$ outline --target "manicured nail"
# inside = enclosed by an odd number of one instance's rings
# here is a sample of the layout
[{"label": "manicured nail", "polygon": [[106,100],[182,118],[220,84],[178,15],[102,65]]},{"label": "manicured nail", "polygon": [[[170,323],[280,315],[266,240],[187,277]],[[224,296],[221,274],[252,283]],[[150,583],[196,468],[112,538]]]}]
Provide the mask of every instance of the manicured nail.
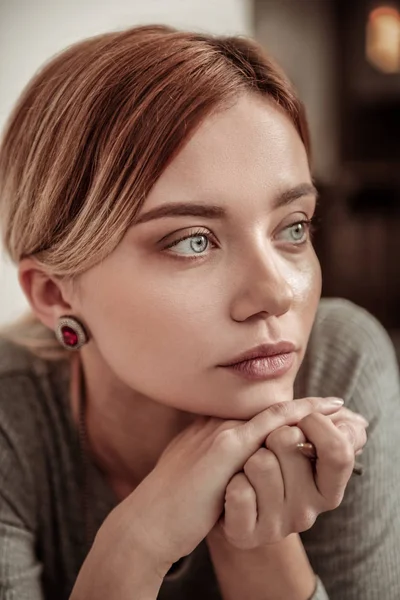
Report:
[{"label": "manicured nail", "polygon": [[344,402],[344,400],[339,398],[327,398],[327,400],[331,405],[338,406],[343,406]]}]

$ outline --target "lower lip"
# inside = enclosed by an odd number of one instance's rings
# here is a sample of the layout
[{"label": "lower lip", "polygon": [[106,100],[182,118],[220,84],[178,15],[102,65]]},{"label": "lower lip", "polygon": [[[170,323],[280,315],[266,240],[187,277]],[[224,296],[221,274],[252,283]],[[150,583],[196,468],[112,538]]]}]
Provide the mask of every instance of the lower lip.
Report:
[{"label": "lower lip", "polygon": [[253,359],[245,361],[225,367],[223,367],[234,372],[244,378],[255,381],[273,379],[281,376],[288,372],[294,363],[294,352]]}]

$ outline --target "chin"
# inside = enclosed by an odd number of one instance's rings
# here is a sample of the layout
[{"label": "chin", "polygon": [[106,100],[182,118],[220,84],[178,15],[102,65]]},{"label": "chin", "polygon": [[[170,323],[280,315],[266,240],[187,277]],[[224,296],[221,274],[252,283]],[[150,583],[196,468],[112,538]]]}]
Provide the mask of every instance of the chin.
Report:
[{"label": "chin", "polygon": [[251,389],[250,388],[239,390],[233,399],[231,395],[225,399],[225,402],[221,402],[221,395],[218,403],[213,404],[213,414],[208,415],[224,419],[249,420],[274,404],[290,401],[294,399],[293,381],[287,382],[280,381],[278,382],[263,382],[261,386],[257,386]]}]

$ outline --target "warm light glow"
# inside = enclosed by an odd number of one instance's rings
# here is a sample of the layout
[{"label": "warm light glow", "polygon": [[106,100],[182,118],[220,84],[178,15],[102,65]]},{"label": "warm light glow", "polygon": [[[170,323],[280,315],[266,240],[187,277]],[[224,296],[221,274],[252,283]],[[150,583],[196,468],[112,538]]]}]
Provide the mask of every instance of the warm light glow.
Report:
[{"label": "warm light glow", "polygon": [[384,73],[393,73],[400,72],[400,12],[393,7],[387,6],[381,6],[374,9],[370,12],[367,25],[366,46],[366,55],[369,62]]},{"label": "warm light glow", "polygon": [[382,16],[386,16],[390,15],[396,17],[394,18],[398,18],[399,14],[398,10],[396,8],[387,6],[381,6],[372,10],[370,14],[370,19],[375,20],[373,19],[378,19]]}]

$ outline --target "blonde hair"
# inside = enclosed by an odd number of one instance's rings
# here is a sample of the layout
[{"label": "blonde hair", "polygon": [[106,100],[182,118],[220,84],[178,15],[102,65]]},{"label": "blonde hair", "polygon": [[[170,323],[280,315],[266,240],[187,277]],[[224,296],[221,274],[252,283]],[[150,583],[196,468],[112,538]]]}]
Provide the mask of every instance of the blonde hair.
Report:
[{"label": "blonde hair", "polygon": [[[102,260],[114,250],[135,218],[152,186],[193,130],[212,111],[235,99],[243,91],[250,90],[267,95],[285,110],[310,153],[307,123],[302,105],[286,77],[255,42],[241,37],[221,37],[180,31],[164,26],[143,26],[100,35],[75,44],[53,58],[37,73],[24,90],[9,118],[0,150],[0,225],[4,248],[15,265],[24,257],[31,256],[53,276],[74,278]],[[65,357],[68,352],[60,346],[53,333],[30,312],[3,329],[0,335],[26,347],[39,356],[55,360]]]}]

